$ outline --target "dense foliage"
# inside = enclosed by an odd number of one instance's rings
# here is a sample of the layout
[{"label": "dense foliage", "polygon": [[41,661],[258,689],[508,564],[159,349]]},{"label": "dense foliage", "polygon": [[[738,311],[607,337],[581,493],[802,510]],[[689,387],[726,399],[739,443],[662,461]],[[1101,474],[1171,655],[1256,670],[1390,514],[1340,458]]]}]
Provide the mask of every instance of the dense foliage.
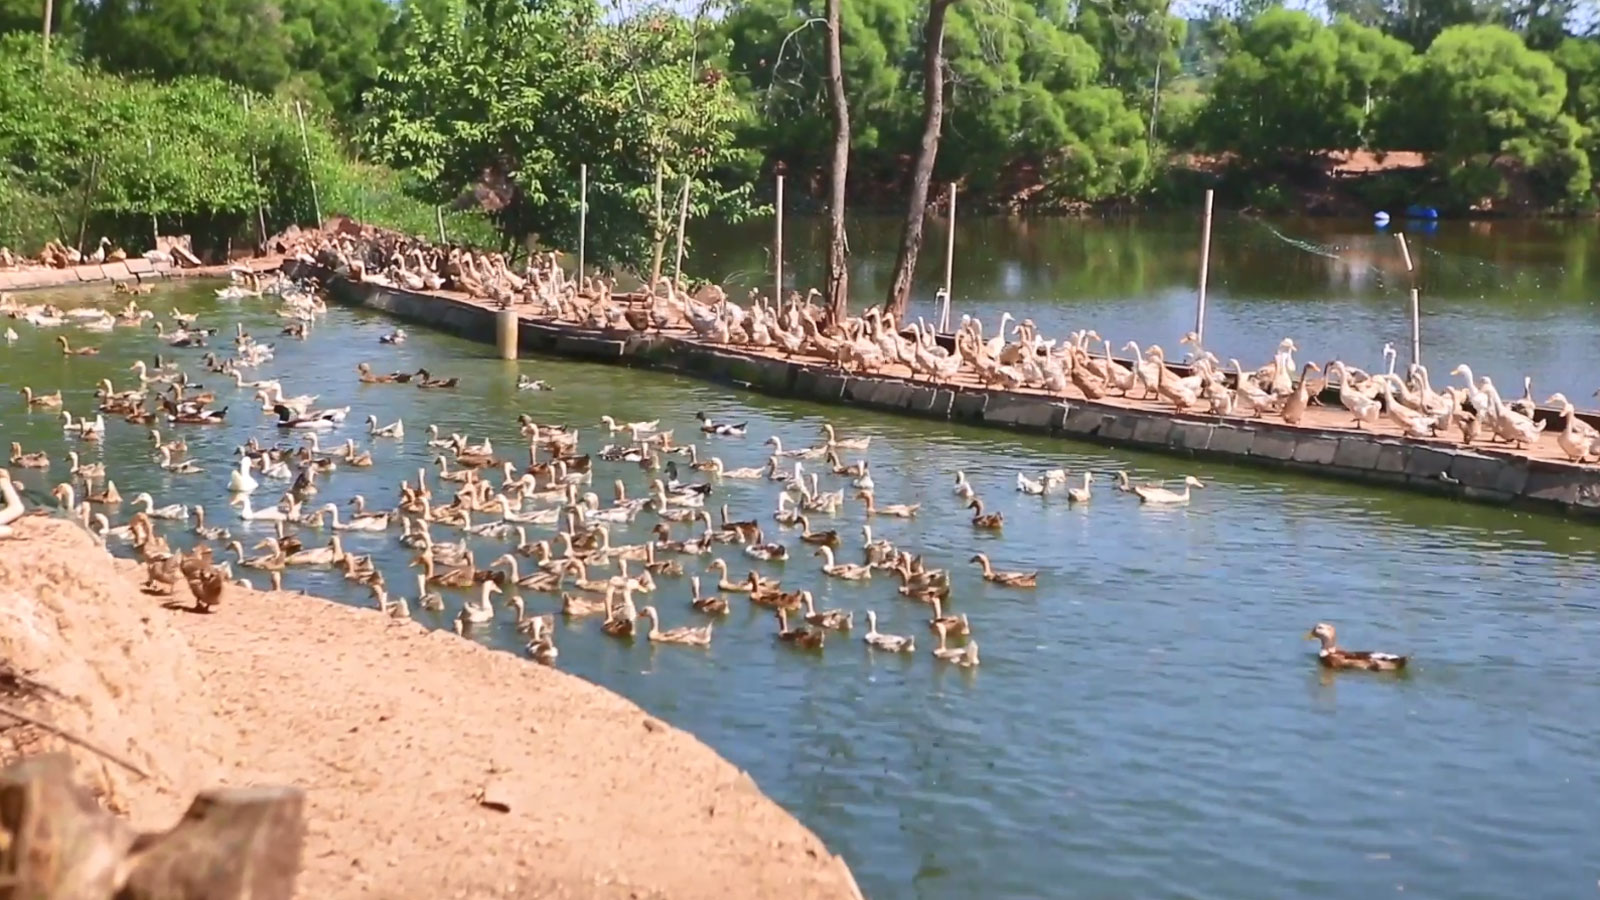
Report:
[{"label": "dense foliage", "polygon": [[293,107],[258,95],[247,110],[244,92],[214,78],[185,77],[166,82],[127,81],[53,59],[46,66],[29,40],[13,34],[0,39],[0,244],[34,247],[50,238],[76,243],[80,232],[107,234],[132,247],[149,247],[152,231],[193,233],[202,246],[236,237],[248,243],[259,238],[258,204],[269,232],[314,218],[313,177],[325,212],[355,212],[365,207],[382,211],[385,222],[413,230],[435,230],[433,209],[413,201],[378,201],[372,186],[387,181],[396,195],[399,187],[391,173],[375,178],[370,168],[347,162],[334,135],[313,116],[303,139]]},{"label": "dense foliage", "polygon": [[[570,0],[57,0],[51,63],[40,53],[38,0],[0,0],[0,32],[10,32],[0,62],[0,222],[0,240],[67,234],[85,217],[142,234],[150,217],[236,239],[248,238],[258,199],[272,224],[310,220],[309,175],[315,175],[325,213],[376,210],[412,231],[428,230],[435,206],[486,209],[507,245],[527,240],[575,248],[579,165],[590,169],[590,257],[638,263],[657,253],[676,223],[676,196],[689,181],[693,216],[750,212],[751,188],[775,168],[791,172],[792,195],[821,191],[831,153],[832,117],[825,84],[824,0],[702,0],[695,8]],[[1226,183],[1271,186],[1320,170],[1330,150],[1413,150],[1428,154],[1429,172],[1399,187],[1405,198],[1452,209],[1575,210],[1593,206],[1600,154],[1600,19],[1579,0],[1324,0],[1320,17],[1266,0],[1217,0],[1179,5],[1172,0],[965,0],[951,7],[943,44],[946,100],[934,179],[960,182],[970,197],[1046,204],[1191,194],[1173,163],[1194,152],[1232,167]],[[851,117],[851,194],[898,203],[922,133],[925,0],[842,0],[840,56]],[[305,102],[313,160],[307,172],[292,101]],[[483,221],[463,213],[452,217],[462,229]]]},{"label": "dense foliage", "polygon": [[640,261],[676,221],[664,199],[660,217],[654,187],[659,171],[665,194],[676,194],[685,179],[691,182],[692,209],[737,216],[747,210],[748,186],[723,190],[710,176],[734,160],[732,128],[742,111],[724,78],[698,61],[689,24],[675,15],[652,13],[613,23],[604,21],[592,0],[558,0],[535,7],[512,3],[461,4],[449,15],[415,17],[404,50],[368,94],[367,140],[382,160],[422,177],[435,200],[449,203],[470,190],[488,207],[508,238],[571,247],[577,243],[580,164],[588,164],[590,212],[589,257],[602,262]]}]

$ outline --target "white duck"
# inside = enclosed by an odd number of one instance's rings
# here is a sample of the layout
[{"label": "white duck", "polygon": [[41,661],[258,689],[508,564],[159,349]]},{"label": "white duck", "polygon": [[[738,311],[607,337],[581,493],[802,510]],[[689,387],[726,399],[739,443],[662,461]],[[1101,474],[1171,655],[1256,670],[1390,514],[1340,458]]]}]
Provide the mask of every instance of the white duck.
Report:
[{"label": "white duck", "polygon": [[160,507],[155,507],[153,499],[149,493],[143,492],[135,497],[132,502],[136,505],[142,503],[146,506],[145,512],[150,518],[176,520],[187,520],[189,516],[189,507],[179,504],[172,504]]},{"label": "white duck", "polygon": [[280,509],[273,507],[262,510],[255,510],[252,506],[249,494],[245,493],[236,494],[230,505],[241,507],[240,517],[248,521],[268,521],[279,522],[288,520],[288,515]]},{"label": "white duck", "polygon": [[229,492],[237,494],[248,494],[254,492],[260,485],[251,474],[254,461],[250,456],[243,456],[240,461],[238,469],[231,474],[229,482]]},{"label": "white duck", "polygon": [[403,419],[386,426],[379,426],[377,416],[368,414],[367,421],[370,436],[377,437],[402,438],[404,434]]},{"label": "white duck", "polygon": [[1191,475],[1184,478],[1184,489],[1181,494],[1158,486],[1134,485],[1132,490],[1142,503],[1154,505],[1177,505],[1186,504],[1190,501],[1192,488],[1202,488],[1206,486],[1196,478]]}]

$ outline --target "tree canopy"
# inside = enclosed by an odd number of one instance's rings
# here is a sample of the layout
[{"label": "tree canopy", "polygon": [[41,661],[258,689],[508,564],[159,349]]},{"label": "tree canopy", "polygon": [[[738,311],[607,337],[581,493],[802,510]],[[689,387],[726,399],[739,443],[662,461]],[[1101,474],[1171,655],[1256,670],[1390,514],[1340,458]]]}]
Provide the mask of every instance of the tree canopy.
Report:
[{"label": "tree canopy", "polygon": [[[325,167],[329,198],[410,221],[437,204],[488,209],[504,240],[576,244],[578,166],[590,169],[590,255],[598,261],[637,260],[668,231],[672,199],[689,180],[693,215],[748,213],[765,172],[789,170],[791,191],[819,193],[832,159],[832,106],[827,92],[824,0],[703,0],[697,11],[644,0],[220,0],[56,0],[51,64],[40,54],[38,0],[0,0],[0,34],[8,34],[6,121],[0,124],[0,200],[45,199],[64,210],[97,166],[96,214],[213,215],[222,228],[265,192],[269,209],[296,209],[304,177],[267,123],[304,100],[317,167]],[[942,45],[944,93],[932,180],[957,183],[976,201],[1052,204],[1132,199],[1178,190],[1187,153],[1256,184],[1311,174],[1331,150],[1421,151],[1431,170],[1399,189],[1447,209],[1573,210],[1596,204],[1595,161],[1600,158],[1600,24],[1575,0],[1325,0],[1316,15],[1269,0],[1215,0],[1175,7],[1174,0],[964,0],[950,7]],[[839,0],[841,73],[849,109],[850,198],[897,204],[924,139],[925,27],[931,0]],[[241,181],[239,136],[245,133],[274,176],[258,188]]]},{"label": "tree canopy", "polygon": [[731,216],[745,212],[748,187],[719,188],[710,176],[734,159],[733,128],[742,110],[721,72],[698,61],[687,22],[658,11],[617,22],[603,22],[598,6],[588,0],[559,0],[537,6],[508,3],[466,4],[444,17],[417,16],[399,58],[382,72],[367,98],[370,117],[364,138],[380,159],[420,175],[434,200],[451,203],[469,192],[490,209],[504,232],[514,240],[534,238],[563,247],[576,245],[580,163],[590,166],[590,256],[598,261],[637,262],[649,238],[660,234],[651,189],[658,169],[671,188],[690,178],[697,210],[716,208]]},{"label": "tree canopy", "polygon": [[1210,147],[1237,151],[1249,158],[1260,160],[1286,154],[1306,154],[1334,148],[1362,147],[1367,141],[1370,111],[1385,98],[1412,54],[1404,43],[1343,17],[1330,27],[1303,12],[1276,8],[1249,22],[1217,76],[1199,129]]}]

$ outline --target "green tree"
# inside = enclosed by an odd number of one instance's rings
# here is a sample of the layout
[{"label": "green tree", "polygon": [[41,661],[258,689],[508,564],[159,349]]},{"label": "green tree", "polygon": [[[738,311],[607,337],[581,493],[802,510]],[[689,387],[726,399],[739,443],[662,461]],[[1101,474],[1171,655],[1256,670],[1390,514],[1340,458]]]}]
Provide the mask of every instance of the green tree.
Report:
[{"label": "green tree", "polygon": [[1391,145],[1433,152],[1436,164],[1448,173],[1462,203],[1505,196],[1509,188],[1502,169],[1508,164],[1521,170],[1528,179],[1536,202],[1551,204],[1575,201],[1589,189],[1589,159],[1578,145],[1584,130],[1564,109],[1568,80],[1549,56],[1529,49],[1517,34],[1498,26],[1456,26],[1443,31],[1407,74],[1388,113],[1386,129]]},{"label": "green tree", "polygon": [[382,61],[386,33],[394,20],[394,9],[383,0],[281,0],[282,29],[288,44],[287,59],[292,71],[281,90],[322,104],[344,116],[362,109],[362,96],[374,80]]},{"label": "green tree", "polygon": [[1102,64],[1098,82],[1115,88],[1141,106],[1147,106],[1159,71],[1168,79],[1179,71],[1178,49],[1185,43],[1187,21],[1171,14],[1171,0],[1100,0],[1081,4],[1070,27],[1095,49]]},{"label": "green tree", "polygon": [[110,72],[147,74],[161,80],[192,74],[215,77],[264,93],[272,93],[291,71],[287,57],[289,46],[278,7],[267,0],[164,0],[158,4],[137,0],[102,0],[85,6],[82,15],[84,54]]},{"label": "green tree", "polygon": [[1403,43],[1343,17],[1328,27],[1306,13],[1277,8],[1251,21],[1238,36],[1237,45],[1221,67],[1197,129],[1212,149],[1237,151],[1249,161],[1263,161],[1365,145],[1371,113],[1402,73],[1410,52]]},{"label": "green tree", "polygon": [[1600,39],[1566,38],[1551,55],[1553,60],[1566,76],[1567,90],[1564,112],[1585,129],[1583,144],[1588,153],[1591,169],[1600,161]]},{"label": "green tree", "polygon": [[361,95],[376,73],[383,40],[392,18],[392,9],[382,0],[163,0],[157,4],[145,0],[96,0],[80,9],[85,56],[111,72],[146,74],[162,80],[187,75],[216,77],[268,95],[282,90],[345,114],[359,110]]},{"label": "green tree", "polygon": [[696,214],[716,209],[733,216],[748,210],[748,189],[721,189],[711,177],[735,156],[731,134],[741,109],[720,71],[695,65],[690,30],[681,17],[653,11],[619,21],[605,22],[591,0],[559,0],[539,5],[475,0],[436,22],[417,16],[399,60],[381,72],[367,99],[366,140],[381,159],[419,175],[435,201],[451,202],[470,192],[490,212],[508,242],[534,239],[565,249],[577,245],[579,164],[588,164],[590,189],[589,254],[598,262],[642,263],[663,232],[652,189],[658,170],[669,185],[692,179]]}]

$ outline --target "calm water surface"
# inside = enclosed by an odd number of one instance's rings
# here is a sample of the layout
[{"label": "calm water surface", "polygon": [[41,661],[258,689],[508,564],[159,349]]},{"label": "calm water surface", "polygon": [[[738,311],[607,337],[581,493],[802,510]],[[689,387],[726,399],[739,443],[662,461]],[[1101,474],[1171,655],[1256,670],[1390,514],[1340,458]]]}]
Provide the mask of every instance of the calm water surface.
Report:
[{"label": "calm water surface", "polygon": [[[815,442],[825,417],[845,435],[873,435],[870,458],[883,502],[924,502],[920,519],[876,521],[877,533],[956,571],[952,610],[969,613],[982,646],[983,667],[971,672],[937,666],[926,652],[925,608],[900,599],[887,578],[860,585],[823,578],[802,544],[789,562],[757,567],[816,592],[819,606],[878,610],[883,631],[917,634],[922,651],[909,658],[869,655],[857,637],[834,636],[817,657],[773,644],[771,619],[738,602],[708,651],[603,638],[594,619],[557,627],[562,669],[613,689],[711,744],[844,855],[870,897],[1316,897],[1388,894],[1459,898],[1594,896],[1600,872],[1600,770],[1599,579],[1595,529],[1552,519],[1262,472],[1134,455],[1042,439],[748,396],[672,376],[540,359],[510,364],[487,358],[489,348],[422,332],[398,349],[375,342],[393,323],[369,313],[335,309],[305,343],[279,340],[279,356],[254,377],[282,376],[287,390],[354,407],[352,423],[324,438],[363,437],[362,415],[405,419],[409,437],[375,444],[376,468],[335,472],[318,500],[395,502],[395,483],[427,464],[426,423],[517,448],[514,414],[588,426],[602,411],[695,434],[694,412],[750,424],[750,439],[709,441],[729,466],[759,465],[768,433],[795,447]],[[172,477],[153,466],[145,431],[115,419],[100,453],[125,496],[147,489],[161,502],[196,502],[252,540],[270,533],[227,512],[225,487],[236,444],[278,436],[242,391],[214,383],[232,410],[227,427],[184,431],[204,475]],[[4,352],[4,384],[65,389],[71,411],[90,412],[97,377],[129,386],[128,363],[163,348],[148,334],[74,335],[106,348],[100,358],[61,359],[45,333],[20,324],[21,340]],[[1209,484],[1188,509],[1147,509],[1102,486],[1088,509],[1014,493],[1014,474],[1054,467],[1173,480],[1193,471]],[[1302,633],[1323,618],[1337,623],[1347,644],[1415,654],[1407,677],[1323,676]],[[201,310],[203,322],[270,335],[280,321],[266,305],[217,305],[204,286],[185,286],[148,298],[153,309]],[[5,437],[58,458],[51,476],[19,476],[35,500],[66,472],[59,421],[0,399]],[[427,367],[464,380],[457,393],[357,384],[352,369],[363,358],[380,370]],[[1272,335],[1289,307],[1355,320],[1367,301],[1218,301],[1237,322],[1256,310]],[[1008,523],[1003,536],[974,535],[949,490],[953,470],[964,469]],[[395,592],[414,597],[413,571],[393,535],[347,535],[350,551],[375,554]],[[1041,569],[1040,589],[1014,592],[982,583],[964,561],[980,548],[1002,569]],[[324,571],[291,571],[288,586],[370,607],[369,594]],[[767,517],[777,493],[771,484],[729,482],[722,493],[736,517]],[[663,579],[654,600],[667,627],[691,621],[686,579]],[[1155,314],[1136,328],[1087,319],[1105,333],[1168,341],[1175,326]],[[635,465],[597,463],[597,489],[619,477],[637,494],[644,480]],[[521,653],[507,615],[473,639]],[[864,519],[857,505],[813,525],[854,535]],[[1585,300],[1547,299],[1574,328],[1589,314]],[[555,393],[517,393],[516,373],[551,379]],[[1585,372],[1588,359],[1548,353],[1553,371]],[[448,612],[424,620],[444,627],[466,594],[447,593]],[[527,593],[530,612],[552,609],[552,595]],[[480,540],[476,557],[487,563],[504,545]],[[647,515],[616,540],[643,541]],[[1153,311],[1179,308],[1175,296],[1147,301]]]}]

